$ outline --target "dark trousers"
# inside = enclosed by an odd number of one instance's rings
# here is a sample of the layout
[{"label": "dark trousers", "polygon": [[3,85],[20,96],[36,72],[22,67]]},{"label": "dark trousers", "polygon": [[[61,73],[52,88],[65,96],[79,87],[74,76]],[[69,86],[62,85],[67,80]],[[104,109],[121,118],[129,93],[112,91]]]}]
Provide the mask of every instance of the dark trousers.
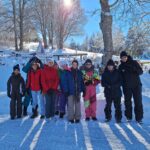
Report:
[{"label": "dark trousers", "polygon": [[126,118],[131,119],[132,119],[132,95],[134,100],[134,105],[135,119],[138,121],[142,119],[143,117],[143,111],[142,96],[142,86],[140,85],[134,88],[124,88],[123,90],[125,98],[125,114]]},{"label": "dark trousers", "polygon": [[115,112],[115,116],[116,120],[121,120],[122,118],[121,103],[121,98],[119,97],[117,98],[106,98],[106,105],[104,110],[106,119],[111,119],[112,115],[111,114],[111,110],[112,102],[114,102]]},{"label": "dark trousers", "polygon": [[21,95],[17,93],[12,93],[11,97],[10,106],[10,116],[14,118],[14,116],[15,118],[17,114],[17,117],[21,117],[22,115],[22,102]]},{"label": "dark trousers", "polygon": [[46,113],[45,111],[46,115],[46,118],[54,117],[55,113],[55,92],[53,91],[48,92],[45,96],[46,100]]}]

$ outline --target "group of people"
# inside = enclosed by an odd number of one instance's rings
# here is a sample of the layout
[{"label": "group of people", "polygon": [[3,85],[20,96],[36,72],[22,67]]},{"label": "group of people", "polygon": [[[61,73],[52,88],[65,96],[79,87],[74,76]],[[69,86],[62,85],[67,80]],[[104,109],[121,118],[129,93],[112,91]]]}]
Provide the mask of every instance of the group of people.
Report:
[{"label": "group of people", "polygon": [[[134,100],[135,105],[134,109],[135,113],[135,118],[137,122],[141,123],[143,118],[143,114],[142,97],[141,93],[142,91],[142,86],[139,75],[143,73],[142,69],[138,63],[130,56],[124,51],[120,53],[121,63],[117,68],[113,60],[109,60],[104,70],[100,81],[99,73],[95,70],[94,66],[91,60],[87,59],[84,64],[80,68],[77,60],[72,61],[71,68],[67,65],[66,61],[62,60],[57,62],[52,59],[47,59],[47,63],[43,64],[39,58],[35,57],[30,59],[28,63],[23,67],[23,71],[27,73],[26,83],[20,73],[20,69],[19,65],[13,66],[13,72],[9,79],[7,83],[7,95],[11,98],[10,105],[10,115],[12,120],[16,118],[20,118],[27,115],[27,109],[30,102],[32,103],[32,113],[31,118],[35,118],[38,116],[39,106],[40,108],[41,119],[48,118],[46,119],[52,118],[57,114],[62,119],[66,113],[67,118],[70,123],[79,123],[81,118],[81,97],[82,95],[84,100],[85,114],[85,120],[87,121],[91,120],[95,121],[97,120],[96,111],[97,103],[96,94],[96,87],[101,81],[101,84],[104,88],[104,94],[106,98],[106,105],[104,110],[106,119],[106,122],[110,121],[112,117],[111,112],[111,108],[112,102],[114,102],[115,110],[115,118],[117,123],[120,123],[122,118],[121,103],[122,92],[121,87],[123,87],[123,91],[125,100],[125,115],[128,121],[132,121],[132,95]],[[24,97],[24,101],[22,103],[22,97]]]}]

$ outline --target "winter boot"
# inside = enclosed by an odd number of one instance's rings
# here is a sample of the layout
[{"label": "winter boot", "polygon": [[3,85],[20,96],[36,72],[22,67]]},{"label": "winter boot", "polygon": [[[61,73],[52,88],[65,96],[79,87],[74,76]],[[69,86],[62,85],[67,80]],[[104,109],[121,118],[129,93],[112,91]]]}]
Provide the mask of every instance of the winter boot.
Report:
[{"label": "winter boot", "polygon": [[24,106],[23,111],[23,116],[27,116],[27,108],[28,107]]},{"label": "winter boot", "polygon": [[36,105],[35,111],[35,115],[37,118],[38,114],[38,105]]},{"label": "winter boot", "polygon": [[62,119],[64,117],[65,113],[61,112],[60,113],[60,118]]}]

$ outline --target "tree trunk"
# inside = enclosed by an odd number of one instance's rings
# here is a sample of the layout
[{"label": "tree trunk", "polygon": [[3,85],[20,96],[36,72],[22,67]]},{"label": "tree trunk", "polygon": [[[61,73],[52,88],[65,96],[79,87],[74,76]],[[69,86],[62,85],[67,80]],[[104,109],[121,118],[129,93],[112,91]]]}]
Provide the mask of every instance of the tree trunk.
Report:
[{"label": "tree trunk", "polygon": [[24,9],[25,5],[24,0],[19,0],[19,11],[20,15],[19,13],[20,20],[19,24],[20,34],[20,43],[19,47],[20,45],[19,49],[22,50],[23,50],[23,44],[24,38],[24,34],[23,31],[24,33],[23,29],[24,31],[23,26],[23,22],[24,18],[23,20],[24,14]]},{"label": "tree trunk", "polygon": [[47,35],[45,30],[42,35],[43,36],[44,48],[48,48],[47,39]]},{"label": "tree trunk", "polygon": [[14,29],[15,43],[15,50],[18,51],[18,43],[17,30],[16,16],[16,1],[14,0],[12,0],[13,14],[13,19]]},{"label": "tree trunk", "polygon": [[102,62],[104,66],[105,64],[106,66],[107,61],[112,58],[113,48],[112,32],[112,15],[110,13],[110,6],[108,0],[100,0],[101,8],[101,18],[100,27],[102,31],[103,36],[104,48],[104,54]]}]

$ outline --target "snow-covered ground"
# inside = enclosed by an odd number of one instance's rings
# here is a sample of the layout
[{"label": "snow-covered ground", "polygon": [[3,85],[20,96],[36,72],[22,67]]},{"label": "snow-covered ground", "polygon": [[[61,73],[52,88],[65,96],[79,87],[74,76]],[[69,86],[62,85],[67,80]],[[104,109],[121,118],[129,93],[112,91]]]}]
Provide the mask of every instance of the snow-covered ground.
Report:
[{"label": "snow-covered ground", "polygon": [[[150,149],[150,86],[150,74],[145,74],[141,77],[143,85],[143,94],[144,116],[143,125],[137,124],[134,120],[130,123],[127,123],[124,117],[121,124],[116,124],[114,119],[109,123],[104,123],[104,114],[103,110],[105,105],[105,102],[103,94],[103,90],[104,89],[100,88],[100,93],[97,94],[97,100],[98,98],[97,107],[97,111],[98,121],[96,122],[91,121],[86,123],[84,120],[84,114],[83,101],[82,104],[82,115],[83,117],[80,124],[68,124],[67,119],[61,120],[57,118],[50,120],[41,120],[39,118],[32,120],[28,117],[23,118],[19,119],[13,121],[9,119],[9,104],[10,100],[6,97],[6,82],[12,71],[12,66],[19,62],[23,63],[26,62],[26,58],[17,58],[3,57],[2,61],[6,64],[0,66],[0,129],[0,150],[14,150],[21,149],[28,150],[26,149],[49,150],[107,150],[111,149],[118,150],[125,150],[123,149],[132,150],[141,150]],[[25,74],[22,74],[25,78]],[[31,105],[29,111],[31,110]]]}]

